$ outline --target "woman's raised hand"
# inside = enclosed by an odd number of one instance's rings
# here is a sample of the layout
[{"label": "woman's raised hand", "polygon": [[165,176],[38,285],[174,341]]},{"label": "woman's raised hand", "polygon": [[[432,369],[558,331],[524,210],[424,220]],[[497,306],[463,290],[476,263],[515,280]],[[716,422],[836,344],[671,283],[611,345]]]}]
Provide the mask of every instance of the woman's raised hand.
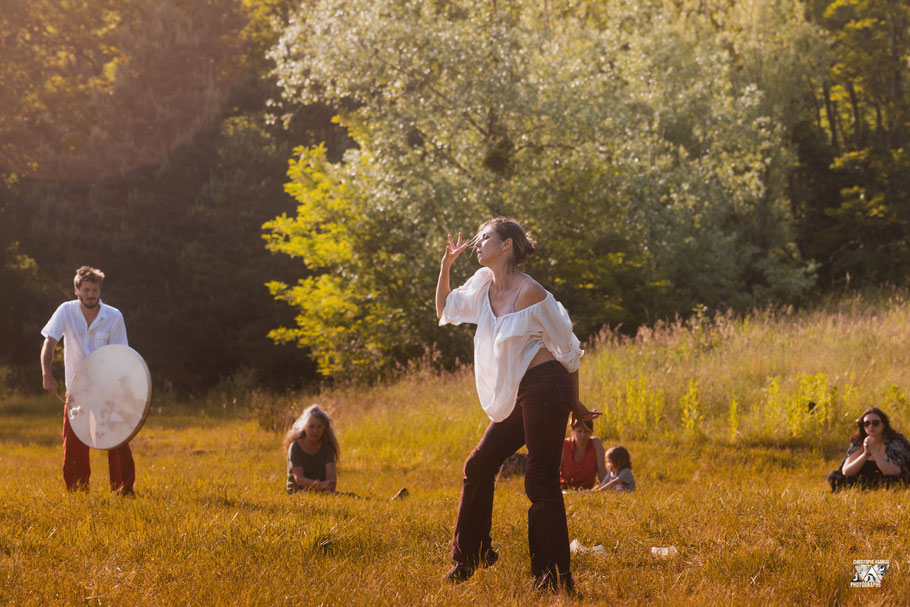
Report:
[{"label": "woman's raised hand", "polygon": [[457,258],[470,244],[470,240],[464,242],[462,233],[458,232],[457,243],[453,241],[451,234],[447,234],[448,242],[444,255],[442,259],[439,277],[436,290],[436,310],[437,318],[441,318],[446,305],[448,295],[451,291],[450,284],[449,271],[452,264]]},{"label": "woman's raised hand", "polygon": [[875,446],[875,440],[872,436],[867,436],[863,443],[863,449],[866,455],[870,457],[873,455],[873,451]]},{"label": "woman's raised hand", "polygon": [[573,409],[572,415],[573,419],[572,423],[573,425],[577,422],[583,422],[591,420],[601,416],[602,412],[595,410],[588,410],[579,400]]},{"label": "woman's raised hand", "polygon": [[442,260],[442,265],[449,268],[455,260],[470,244],[471,240],[463,240],[462,234],[460,231],[457,236],[457,242],[453,241],[451,234],[447,234],[448,242],[443,259]]}]

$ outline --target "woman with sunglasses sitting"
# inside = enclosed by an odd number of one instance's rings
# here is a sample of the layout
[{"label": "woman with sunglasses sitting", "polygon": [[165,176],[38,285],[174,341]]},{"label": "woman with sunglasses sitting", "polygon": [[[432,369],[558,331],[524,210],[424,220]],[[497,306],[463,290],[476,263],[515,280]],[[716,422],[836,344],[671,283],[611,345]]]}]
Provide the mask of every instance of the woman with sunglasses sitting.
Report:
[{"label": "woman with sunglasses sitting", "polygon": [[851,438],[851,444],[844,457],[841,467],[828,475],[828,481],[835,492],[843,488],[858,485],[862,487],[887,486],[910,483],[910,442],[901,434],[892,429],[887,414],[875,407],[868,407],[857,420],[857,429]]}]

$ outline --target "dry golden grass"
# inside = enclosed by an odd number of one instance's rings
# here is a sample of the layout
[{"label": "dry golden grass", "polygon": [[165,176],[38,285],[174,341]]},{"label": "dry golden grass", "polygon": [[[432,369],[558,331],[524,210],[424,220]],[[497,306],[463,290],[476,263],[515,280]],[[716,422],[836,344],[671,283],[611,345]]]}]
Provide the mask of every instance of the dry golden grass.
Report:
[{"label": "dry golden grass", "polygon": [[[458,587],[443,583],[460,484],[460,465],[486,425],[467,372],[442,377],[416,372],[392,384],[370,388],[342,387],[317,396],[335,416],[342,446],[339,489],[370,498],[284,494],[284,463],[278,428],[312,397],[244,395],[241,407],[213,396],[201,410],[161,397],[133,446],[138,470],[137,497],[125,500],[107,493],[105,454],[93,451],[94,482],[89,494],[66,494],[61,477],[60,412],[51,398],[9,396],[0,405],[0,469],[3,473],[0,519],[0,604],[178,605],[482,605],[573,604],[576,599],[537,594],[530,586],[525,499],[520,478],[501,481],[496,493],[493,536],[501,561]],[[851,299],[835,309],[800,315],[759,315],[745,320],[713,319],[698,326],[665,328],[628,340],[609,339],[587,355],[581,378],[586,401],[611,413],[596,429],[609,445],[621,441],[631,450],[639,491],[634,495],[567,493],[570,535],[586,546],[604,545],[606,554],[576,554],[572,567],[584,604],[858,604],[910,605],[910,492],[898,491],[830,493],[823,477],[838,464],[849,434],[849,421],[867,404],[882,404],[900,429],[910,432],[910,417],[903,392],[910,383],[910,310],[896,294],[874,305]],[[831,420],[787,427],[788,417],[803,415],[798,406],[769,426],[768,378],[778,378],[780,400],[800,404],[799,376],[823,374],[834,391]],[[881,588],[850,588],[854,559],[888,559],[891,565]],[[645,380],[637,396],[624,400],[615,395],[638,377]],[[682,401],[687,394],[699,421],[685,430]],[[676,557],[655,559],[649,548],[674,545]],[[731,432],[730,401],[739,401],[735,432]],[[405,500],[388,501],[403,486],[411,492]]]}]

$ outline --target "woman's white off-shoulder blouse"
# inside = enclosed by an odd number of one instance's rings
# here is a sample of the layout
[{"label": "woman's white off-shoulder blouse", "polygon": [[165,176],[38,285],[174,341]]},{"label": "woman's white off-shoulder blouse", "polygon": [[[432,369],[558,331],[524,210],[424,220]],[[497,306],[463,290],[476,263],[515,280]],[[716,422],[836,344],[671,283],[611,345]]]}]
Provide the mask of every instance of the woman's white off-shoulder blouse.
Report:
[{"label": "woman's white off-shoulder blouse", "polygon": [[450,324],[472,323],[477,325],[474,341],[474,362],[477,391],[484,411],[496,423],[508,418],[514,408],[520,383],[531,361],[541,347],[545,347],[571,373],[578,369],[580,356],[584,353],[577,338],[573,333],[571,321],[564,307],[548,291],[545,299],[524,309],[496,317],[489,302],[489,290],[493,275],[491,269],[480,268],[465,284],[449,292],[439,325]]}]

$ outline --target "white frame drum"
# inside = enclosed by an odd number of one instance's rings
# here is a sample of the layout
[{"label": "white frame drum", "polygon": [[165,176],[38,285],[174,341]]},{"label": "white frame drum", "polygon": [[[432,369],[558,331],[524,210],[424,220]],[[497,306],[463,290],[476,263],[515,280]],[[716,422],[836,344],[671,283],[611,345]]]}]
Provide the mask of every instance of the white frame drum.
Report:
[{"label": "white frame drum", "polygon": [[134,437],[141,428],[149,412],[151,397],[151,378],[147,365],[138,352],[127,346],[111,344],[95,350],[81,362],[68,390],[68,415],[70,424],[77,437],[89,447],[108,450],[122,446]]}]

